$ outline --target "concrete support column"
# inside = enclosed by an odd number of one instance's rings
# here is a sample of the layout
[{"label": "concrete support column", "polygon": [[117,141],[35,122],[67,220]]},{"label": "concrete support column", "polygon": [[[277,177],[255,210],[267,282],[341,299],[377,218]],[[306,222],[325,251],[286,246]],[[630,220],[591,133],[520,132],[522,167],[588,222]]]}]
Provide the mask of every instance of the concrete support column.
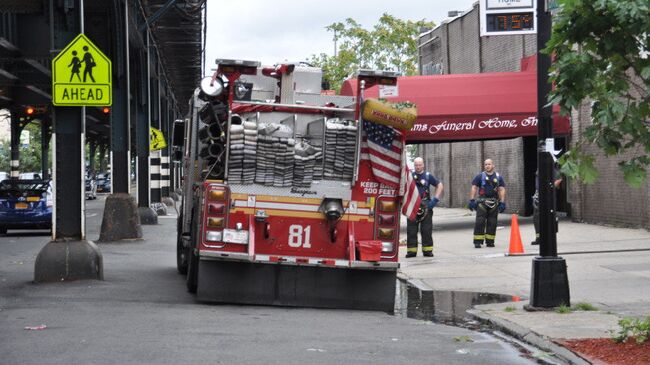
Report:
[{"label": "concrete support column", "polygon": [[87,158],[89,162],[88,170],[90,175],[93,176],[95,175],[95,160],[97,148],[97,142],[93,140],[89,140],[89,154]]},{"label": "concrete support column", "polygon": [[10,127],[11,131],[11,144],[10,177],[14,179],[18,179],[20,172],[20,137],[23,127],[19,121],[18,122],[17,113],[13,112],[12,115]]},{"label": "concrete support column", "polygon": [[[158,223],[157,214],[150,206],[151,201],[150,192],[150,166],[149,162],[150,156],[149,145],[150,140],[151,102],[151,83],[147,81],[146,90],[146,95],[142,95],[145,100],[141,100],[138,104],[137,136],[137,154],[138,204],[138,213],[140,217],[141,224],[152,225]],[[146,60],[147,68],[140,71],[146,74],[141,75],[140,79],[151,80],[151,54],[152,48],[150,42],[150,35],[147,30],[146,35],[147,39]]]},{"label": "concrete support column", "polygon": [[105,143],[101,143],[99,147],[99,170],[102,172],[106,172],[107,168],[107,164],[106,151],[107,151],[109,146]]},{"label": "concrete support column", "polygon": [[160,168],[161,178],[160,184],[162,197],[169,197],[170,189],[170,161],[169,152],[168,148],[165,148],[160,151],[161,153],[161,164]]},{"label": "concrete support column", "polygon": [[45,118],[41,123],[41,144],[42,148],[41,155],[41,175],[43,180],[47,180],[50,178],[49,167],[49,148],[51,135],[50,128],[51,122]]},{"label": "concrete support column", "polygon": [[161,192],[162,185],[161,182],[161,151],[152,151],[150,154],[150,175],[151,199],[151,203],[157,203],[161,202],[162,195]]},{"label": "concrete support column", "polygon": [[130,122],[131,118],[130,101],[131,96],[130,87],[130,24],[129,1],[114,0],[116,8],[121,10],[116,14],[116,33],[114,37],[116,44],[116,56],[113,62],[113,105],[111,115],[111,177],[112,193],[106,200],[99,241],[114,241],[124,239],[142,238],[142,229],[135,198],[130,195]]}]

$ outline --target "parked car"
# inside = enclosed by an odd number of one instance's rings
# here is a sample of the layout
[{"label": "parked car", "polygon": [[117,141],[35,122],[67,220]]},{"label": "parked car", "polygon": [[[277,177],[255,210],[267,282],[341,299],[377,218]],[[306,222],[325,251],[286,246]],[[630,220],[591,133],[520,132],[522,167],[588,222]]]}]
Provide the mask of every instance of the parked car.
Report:
[{"label": "parked car", "polygon": [[111,190],[111,185],[110,174],[106,173],[99,173],[96,178],[97,192],[110,192]]},{"label": "parked car", "polygon": [[51,229],[52,225],[52,207],[53,203],[52,190],[49,181],[39,180],[14,180],[8,179],[0,182],[0,233],[5,234],[8,229]]},{"label": "parked car", "polygon": [[0,181],[2,181],[10,178],[9,174],[6,172],[0,171]]},{"label": "parked car", "polygon": [[86,199],[90,199],[92,200],[97,199],[97,186],[95,178],[90,175],[86,176],[85,183],[85,193]]},{"label": "parked car", "polygon": [[41,175],[40,173],[32,172],[26,172],[24,173],[20,173],[19,178],[19,179],[24,180],[41,180]]}]

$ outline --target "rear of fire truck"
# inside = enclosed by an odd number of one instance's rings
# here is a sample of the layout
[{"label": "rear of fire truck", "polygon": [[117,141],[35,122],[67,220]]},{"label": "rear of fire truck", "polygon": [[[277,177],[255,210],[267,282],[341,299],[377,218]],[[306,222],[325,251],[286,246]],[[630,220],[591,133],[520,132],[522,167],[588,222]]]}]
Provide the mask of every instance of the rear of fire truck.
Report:
[{"label": "rear of fire truck", "polygon": [[[178,222],[177,262],[179,272],[187,276],[187,287],[202,301],[229,303],[363,309],[393,311],[398,263],[399,215],[399,189],[393,184],[383,184],[372,167],[373,151],[368,149],[364,124],[360,122],[360,102],[349,97],[322,95],[321,90],[322,72],[317,68],[289,64],[264,69],[255,61],[217,60],[218,68],[213,77],[204,79],[190,102],[190,112],[185,120],[176,122],[174,142],[183,164],[183,206]],[[395,84],[398,76],[389,72],[361,71],[358,76],[360,88],[380,84]],[[389,143],[399,146],[404,144],[403,134],[397,133]],[[399,165],[402,158],[397,148],[391,158]]]}]

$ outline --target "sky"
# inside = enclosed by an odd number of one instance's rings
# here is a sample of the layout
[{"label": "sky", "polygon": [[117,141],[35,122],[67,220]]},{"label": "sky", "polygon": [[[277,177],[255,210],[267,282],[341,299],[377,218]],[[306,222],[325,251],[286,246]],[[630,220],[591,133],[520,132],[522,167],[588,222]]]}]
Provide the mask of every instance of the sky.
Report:
[{"label": "sky", "polygon": [[332,56],[334,51],[333,34],[324,28],[330,24],[352,18],[367,29],[371,29],[384,12],[404,20],[424,20],[433,21],[437,25],[447,18],[447,12],[451,10],[470,10],[475,0],[348,0],[302,1],[277,0],[273,1],[251,0],[226,1],[220,0],[207,0],[207,26],[206,65],[205,74],[211,74],[210,70],[215,68],[215,58],[252,60],[259,61],[264,65],[271,65],[285,61],[305,61],[313,54],[327,53]]}]

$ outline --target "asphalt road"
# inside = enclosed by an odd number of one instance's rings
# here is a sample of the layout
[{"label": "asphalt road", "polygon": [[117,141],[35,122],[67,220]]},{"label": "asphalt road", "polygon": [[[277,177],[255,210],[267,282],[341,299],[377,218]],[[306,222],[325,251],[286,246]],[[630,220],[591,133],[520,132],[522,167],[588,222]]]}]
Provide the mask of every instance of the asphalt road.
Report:
[{"label": "asphalt road", "polygon": [[[175,218],[161,218],[158,226],[144,226],[145,240],[100,244],[104,260],[104,281],[87,281],[46,284],[32,283],[34,260],[40,249],[49,239],[47,232],[40,235],[28,232],[11,232],[6,236],[0,236],[0,364],[149,364],[208,363],[328,364],[335,363],[410,364],[531,364],[538,363],[522,357],[517,349],[489,334],[376,312],[198,304],[185,289],[184,278],[176,273],[174,252]],[[87,204],[88,239],[97,239],[105,195]],[[46,325],[44,330],[26,330],[24,327]]]}]

